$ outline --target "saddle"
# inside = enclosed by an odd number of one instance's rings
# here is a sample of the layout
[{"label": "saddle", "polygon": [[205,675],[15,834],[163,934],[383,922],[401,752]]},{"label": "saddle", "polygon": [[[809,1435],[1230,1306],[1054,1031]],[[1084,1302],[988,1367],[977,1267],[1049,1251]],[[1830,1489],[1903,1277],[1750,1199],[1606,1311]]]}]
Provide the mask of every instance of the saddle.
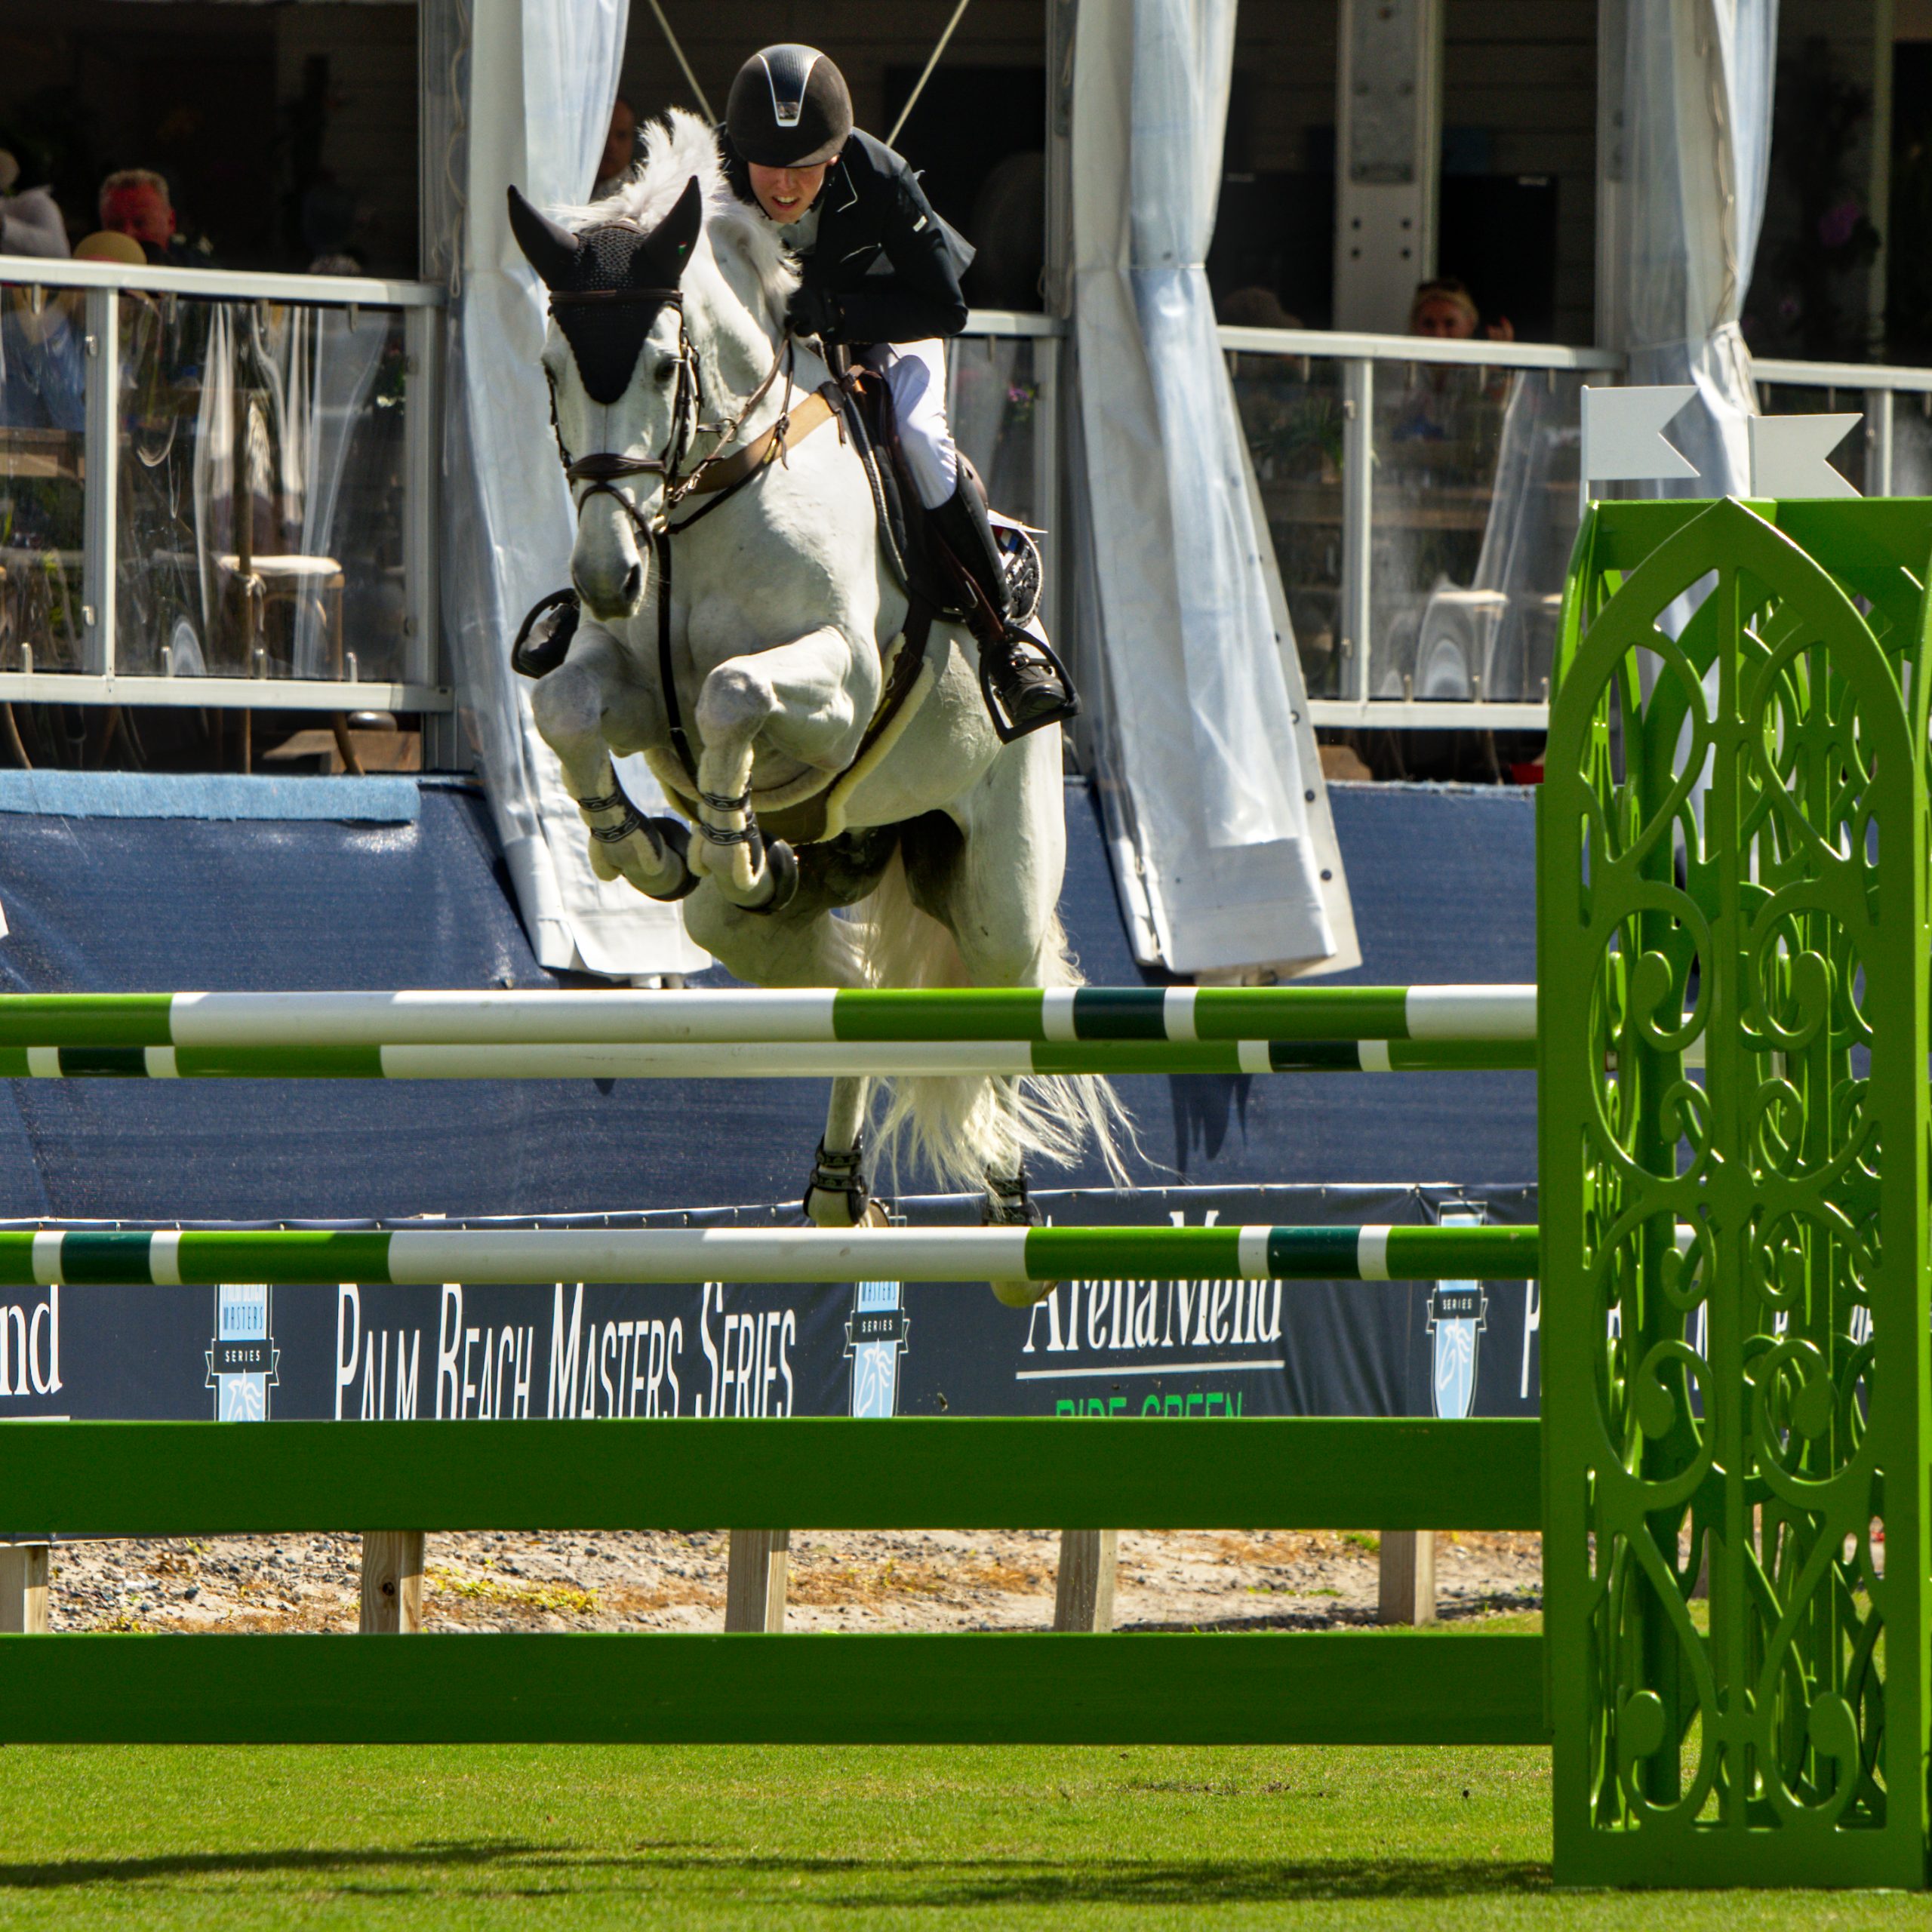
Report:
[{"label": "saddle", "polygon": [[[838,411],[842,432],[859,454],[872,489],[881,540],[908,599],[951,622],[969,620],[977,600],[970,577],[933,529],[929,514],[921,507],[898,432],[896,411],[889,386],[880,374],[856,365],[817,392]],[[992,509],[983,478],[962,450],[956,458],[989,512],[1014,598],[1015,620],[1023,624],[1032,619],[1039,600],[1041,574],[1039,552],[1027,528]]]},{"label": "saddle", "polygon": [[872,495],[881,541],[902,588],[915,608],[924,605],[923,622],[928,626],[934,615],[960,619],[971,608],[971,596],[963,572],[933,537],[905,458],[891,389],[880,374],[856,365],[823,386],[819,393],[836,409],[841,431],[861,460]]}]

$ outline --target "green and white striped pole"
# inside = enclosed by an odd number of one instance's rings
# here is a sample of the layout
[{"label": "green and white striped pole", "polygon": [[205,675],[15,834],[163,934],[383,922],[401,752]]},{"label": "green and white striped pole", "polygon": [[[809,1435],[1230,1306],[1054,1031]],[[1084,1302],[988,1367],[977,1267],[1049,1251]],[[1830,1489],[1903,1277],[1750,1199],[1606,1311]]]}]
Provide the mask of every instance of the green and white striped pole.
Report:
[{"label": "green and white striped pole", "polygon": [[1050,1042],[994,1040],[894,1043],[485,1044],[100,1047],[0,1047],[0,1077],[53,1077],[447,1079],[825,1078],[838,1076],[1090,1075],[1508,1070],[1534,1067],[1534,1044],[1510,1041],[1302,1041]]},{"label": "green and white striped pole", "polygon": [[691,989],[636,992],[527,991],[264,993],[14,994],[0,996],[0,1048],[73,1049],[281,1049],[415,1045],[909,1044],[959,1041],[1050,1044],[1283,1041],[1534,1044],[1537,1000],[1534,986],[1024,989]]},{"label": "green and white striped pole", "polygon": [[187,1229],[152,1231],[41,1229],[0,1230],[0,1285],[173,1285],[258,1281],[272,1285],[318,1284],[815,1282],[1098,1279],[1525,1280],[1539,1275],[1536,1227],[1251,1226],[1218,1228],[1154,1227],[817,1229]]},{"label": "green and white striped pole", "polygon": [[1530,987],[1398,989],[1193,989],[789,991],[738,989],[638,993],[490,992],[0,995],[0,1077],[485,1078],[825,1077],[841,1075],[1018,1075],[1514,1069],[1534,1065],[1535,995]]}]

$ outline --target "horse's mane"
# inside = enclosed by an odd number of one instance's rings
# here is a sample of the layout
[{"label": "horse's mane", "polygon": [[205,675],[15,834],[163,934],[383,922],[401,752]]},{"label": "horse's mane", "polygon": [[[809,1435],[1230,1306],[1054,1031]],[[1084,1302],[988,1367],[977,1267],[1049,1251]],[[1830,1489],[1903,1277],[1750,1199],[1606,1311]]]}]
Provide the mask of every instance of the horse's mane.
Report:
[{"label": "horse's mane", "polygon": [[748,268],[757,282],[771,319],[780,318],[798,280],[797,267],[774,226],[737,196],[727,178],[715,131],[706,121],[683,109],[672,108],[643,128],[645,150],[641,169],[612,195],[597,203],[555,208],[554,217],[575,229],[616,220],[629,221],[648,232],[669,214],[691,179],[697,178],[704,200],[706,233],[715,256],[729,251]]}]

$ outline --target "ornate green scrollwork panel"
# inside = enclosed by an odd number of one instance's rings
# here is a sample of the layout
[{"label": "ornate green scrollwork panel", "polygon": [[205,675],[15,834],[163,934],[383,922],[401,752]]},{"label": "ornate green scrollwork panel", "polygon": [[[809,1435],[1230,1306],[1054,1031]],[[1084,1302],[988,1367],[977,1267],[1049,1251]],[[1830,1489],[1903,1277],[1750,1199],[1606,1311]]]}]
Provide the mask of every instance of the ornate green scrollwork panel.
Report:
[{"label": "ornate green scrollwork panel", "polygon": [[1932,555],[1932,503],[1599,505],[1578,538],[1540,808],[1539,913],[1547,1651],[1555,1739],[1555,1856],[1560,1882],[1924,1885],[1927,1862],[1927,1177],[1926,559]]}]

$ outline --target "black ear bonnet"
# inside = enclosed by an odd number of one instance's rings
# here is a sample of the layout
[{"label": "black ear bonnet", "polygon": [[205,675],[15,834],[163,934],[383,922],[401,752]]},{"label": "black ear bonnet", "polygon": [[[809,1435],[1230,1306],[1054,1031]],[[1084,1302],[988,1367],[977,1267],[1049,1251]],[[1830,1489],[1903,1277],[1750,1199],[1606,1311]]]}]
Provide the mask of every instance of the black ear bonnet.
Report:
[{"label": "black ear bonnet", "polygon": [[663,306],[681,300],[680,280],[703,224],[703,198],[699,181],[694,177],[669,214],[648,234],[626,220],[612,220],[574,232],[546,218],[512,186],[509,189],[509,221],[519,245],[552,295],[550,306],[571,349],[587,394],[599,405],[617,402],[632,380],[641,348]]}]

